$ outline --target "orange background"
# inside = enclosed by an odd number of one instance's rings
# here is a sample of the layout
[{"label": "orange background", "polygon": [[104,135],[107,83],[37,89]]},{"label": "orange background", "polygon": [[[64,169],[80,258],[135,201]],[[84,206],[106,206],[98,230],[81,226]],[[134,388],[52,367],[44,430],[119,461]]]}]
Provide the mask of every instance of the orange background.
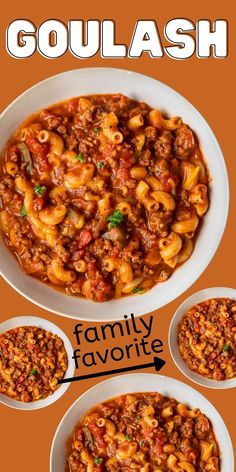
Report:
[{"label": "orange background", "polygon": [[[167,339],[168,328],[172,315],[183,300],[195,291],[212,286],[222,286],[233,287],[235,278],[235,224],[236,206],[235,169],[235,132],[234,123],[231,118],[234,112],[233,100],[235,95],[235,40],[234,33],[235,29],[233,2],[198,1],[197,3],[184,0],[180,2],[158,2],[151,0],[140,3],[121,0],[116,4],[110,1],[84,2],[51,2],[43,0],[37,3],[26,0],[22,2],[10,2],[5,11],[1,10],[0,52],[1,56],[1,110],[27,88],[52,75],[75,68],[94,66],[109,66],[129,69],[152,76],[174,88],[194,104],[206,119],[218,138],[226,160],[231,186],[231,200],[229,220],[222,242],[213,260],[199,280],[180,297],[156,313],[152,338],[159,337],[164,343],[164,351],[161,355],[167,362],[161,373],[182,380],[197,389],[213,403],[225,421],[231,435],[233,443],[236,442],[236,425],[233,413],[235,404],[235,390],[216,391],[199,387],[187,380],[177,369],[172,361],[168,350]],[[56,18],[66,22],[70,19],[112,19],[116,20],[117,41],[129,44],[135,23],[139,19],[151,18],[157,21],[162,39],[164,40],[163,27],[169,19],[182,17],[190,19],[194,22],[205,18],[213,20],[223,18],[229,20],[229,56],[225,59],[198,59],[195,55],[190,59],[182,61],[173,60],[166,56],[161,59],[151,59],[146,53],[140,59],[102,59],[99,53],[90,60],[78,60],[68,52],[62,58],[48,60],[36,53],[30,58],[22,60],[15,60],[7,54],[5,47],[5,31],[10,22],[19,18],[29,19],[37,25],[50,18]],[[60,420],[70,405],[81,394],[97,382],[94,380],[73,383],[61,399],[46,409],[30,412],[18,411],[0,405],[1,425],[1,449],[0,470],[27,472],[46,472],[49,468],[49,456],[52,438]],[[65,331],[76,349],[75,339],[72,333],[75,321],[52,314],[34,305],[15,292],[6,282],[0,279],[1,321],[19,315],[34,315],[49,319]],[[106,367],[109,369],[126,366],[125,362],[119,363],[109,362]],[[115,345],[121,345],[132,341],[129,337],[116,340]],[[151,362],[151,357],[143,356],[141,362]],[[78,375],[88,373],[88,368],[77,371]],[[133,365],[138,360],[132,357]],[[100,348],[106,347],[104,343]]]}]

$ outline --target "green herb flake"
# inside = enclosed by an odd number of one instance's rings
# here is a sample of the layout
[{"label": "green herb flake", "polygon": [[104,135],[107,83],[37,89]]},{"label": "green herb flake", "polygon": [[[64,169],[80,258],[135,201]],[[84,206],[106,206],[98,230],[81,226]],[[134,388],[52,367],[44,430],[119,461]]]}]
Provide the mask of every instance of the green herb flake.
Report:
[{"label": "green herb flake", "polygon": [[98,134],[100,131],[101,130],[97,127],[96,126],[93,130],[95,134]]},{"label": "green herb flake", "polygon": [[97,168],[100,169],[104,167],[106,165],[102,162],[98,162],[97,164]]},{"label": "green herb flake", "polygon": [[37,370],[33,368],[30,372],[29,376],[30,375],[31,376],[36,374],[37,372]]},{"label": "green herb flake", "polygon": [[23,204],[20,214],[21,217],[23,217],[27,216],[27,212],[25,207],[24,204]]},{"label": "green herb flake", "polygon": [[211,322],[210,325],[213,326],[216,324],[213,322]]},{"label": "green herb flake", "polygon": [[35,186],[34,189],[35,193],[39,196],[43,196],[42,195],[44,192],[46,188],[45,186],[42,186],[39,184]]},{"label": "green herb flake", "polygon": [[97,465],[101,464],[102,460],[102,458],[100,457],[96,457],[94,461],[95,464]]},{"label": "green herb flake", "polygon": [[115,210],[115,212],[111,215],[108,218],[109,226],[108,224],[109,229],[111,229],[119,225],[120,225],[124,218],[124,215],[119,211],[121,210]]},{"label": "green herb flake", "polygon": [[142,294],[144,291],[144,289],[140,287],[137,287],[133,289],[132,292],[134,294]]},{"label": "green herb flake", "polygon": [[230,345],[226,344],[223,346],[223,351],[228,351],[230,349]]},{"label": "green herb flake", "polygon": [[79,153],[79,154],[75,156],[78,161],[82,163],[84,162],[84,158],[82,153]]},{"label": "green herb flake", "polygon": [[146,443],[144,442],[146,441],[142,440],[140,441],[139,442],[139,446],[141,447]]},{"label": "green herb flake", "polygon": [[126,442],[127,441],[131,441],[131,438],[129,434],[126,434],[124,438]]}]

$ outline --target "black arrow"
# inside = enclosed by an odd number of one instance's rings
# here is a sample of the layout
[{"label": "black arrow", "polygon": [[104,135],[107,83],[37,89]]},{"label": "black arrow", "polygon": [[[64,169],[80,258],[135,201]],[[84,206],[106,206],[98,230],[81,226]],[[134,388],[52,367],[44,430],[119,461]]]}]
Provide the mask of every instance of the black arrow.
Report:
[{"label": "black arrow", "polygon": [[116,369],[108,371],[95,373],[86,375],[78,376],[70,378],[65,378],[61,379],[58,383],[61,384],[76,381],[84,380],[99,377],[126,372],[131,371],[154,367],[156,371],[160,371],[162,368],[166,363],[166,361],[155,356],[153,359],[153,362],[129,367]]}]

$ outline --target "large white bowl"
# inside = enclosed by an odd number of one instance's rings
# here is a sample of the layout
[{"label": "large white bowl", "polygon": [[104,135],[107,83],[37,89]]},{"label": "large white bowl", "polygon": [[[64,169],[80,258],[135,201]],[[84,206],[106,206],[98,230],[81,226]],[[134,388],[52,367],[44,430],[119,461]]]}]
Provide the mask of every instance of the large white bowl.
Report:
[{"label": "large white bowl", "polygon": [[52,443],[50,459],[50,472],[64,472],[66,452],[66,442],[71,433],[78,422],[88,410],[99,403],[114,397],[124,394],[138,392],[159,392],[186,404],[193,408],[198,408],[210,419],[219,444],[222,456],[221,461],[221,472],[234,472],[234,457],[232,445],[229,434],[221,417],[217,411],[205,397],[195,390],[187,385],[175,379],[155,374],[140,374],[123,375],[111,378],[98,384],[90,389],[75,401],[66,413],[60,423],[57,429]]},{"label": "large white bowl", "polygon": [[207,161],[211,177],[211,202],[209,210],[205,218],[192,255],[165,283],[157,285],[148,292],[142,295],[123,298],[102,303],[97,303],[75,297],[70,297],[57,290],[40,282],[36,279],[23,273],[21,267],[2,241],[0,245],[1,274],[17,291],[34,303],[48,310],[64,316],[91,321],[116,320],[131,312],[136,316],[158,309],[176,298],[195,282],[205,269],[213,257],[222,237],[227,218],[229,195],[227,174],[223,156],[218,143],[211,129],[199,112],[183,97],[174,90],[160,82],[147,76],[125,70],[108,68],[85,68],[62,73],[37,84],[19,97],[3,112],[0,118],[0,149],[2,149],[10,135],[25,118],[41,109],[59,101],[75,96],[90,94],[116,93],[120,92],[135,99],[144,101],[153,107],[157,107],[168,114],[181,116],[185,122],[189,124],[199,138],[200,144]]},{"label": "large white bowl", "polygon": [[220,381],[209,379],[191,370],[184,361],[180,354],[178,346],[178,326],[183,317],[192,306],[211,298],[230,298],[236,301],[236,289],[221,287],[212,287],[196,292],[188,298],[179,306],[172,319],[169,329],[169,348],[173,359],[176,365],[182,373],[194,382],[205,387],[216,389],[226,389],[236,387],[236,377],[228,380]]},{"label": "large white bowl", "polygon": [[[36,326],[57,335],[62,339],[68,358],[68,367],[64,377],[67,378],[73,377],[75,368],[73,358],[72,360],[73,353],[73,349],[70,342],[68,338],[62,330],[57,326],[51,322],[47,320],[38,317],[28,316],[22,316],[20,317],[16,317],[9,319],[4,322],[0,324],[0,334],[12,329],[22,326]],[[51,395],[44,399],[31,402],[24,402],[15,400],[5,395],[0,394],[0,403],[13,408],[21,410],[35,410],[40,409],[46,407],[50,405],[59,399],[66,391],[71,383],[64,383],[59,386],[57,390]]]}]

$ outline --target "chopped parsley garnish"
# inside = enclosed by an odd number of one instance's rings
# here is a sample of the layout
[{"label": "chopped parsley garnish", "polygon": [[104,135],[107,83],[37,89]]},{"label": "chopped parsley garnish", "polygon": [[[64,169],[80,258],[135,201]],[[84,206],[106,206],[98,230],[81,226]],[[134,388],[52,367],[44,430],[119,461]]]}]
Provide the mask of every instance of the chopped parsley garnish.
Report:
[{"label": "chopped parsley garnish", "polygon": [[34,189],[35,193],[39,196],[43,196],[42,195],[44,192],[46,188],[45,186],[41,186],[39,183],[38,185],[36,185]]},{"label": "chopped parsley garnish", "polygon": [[102,462],[102,458],[100,457],[96,457],[94,461],[95,464],[98,465]]},{"label": "chopped parsley garnish", "polygon": [[131,436],[130,438],[129,434],[126,434],[124,438],[126,442],[127,441],[131,441]]},{"label": "chopped parsley garnish", "polygon": [[213,321],[209,324],[212,326],[216,325],[215,324]]},{"label": "chopped parsley garnish", "polygon": [[139,293],[140,294],[144,292],[144,289],[140,287],[137,287],[133,289],[132,292],[134,294],[138,294]]},{"label": "chopped parsley garnish", "polygon": [[20,214],[21,217],[23,217],[27,216],[27,212],[25,207],[24,204],[23,204]]},{"label": "chopped parsley garnish", "polygon": [[223,347],[223,351],[228,351],[230,348],[231,347],[227,344],[226,343]]},{"label": "chopped parsley garnish", "polygon": [[120,225],[124,218],[124,215],[119,211],[121,210],[115,210],[115,212],[111,215],[108,218],[109,225],[108,225],[110,230],[111,229],[119,225]]},{"label": "chopped parsley garnish", "polygon": [[142,440],[139,442],[139,446],[142,447],[144,445],[145,441],[143,440]]},{"label": "chopped parsley garnish", "polygon": [[106,165],[102,162],[98,162],[97,164],[97,168],[100,169],[104,167]]},{"label": "chopped parsley garnish", "polygon": [[82,164],[84,162],[84,158],[82,153],[79,153],[79,154],[75,156],[77,160],[81,162]]},{"label": "chopped parsley garnish", "polygon": [[35,375],[37,373],[36,369],[33,369],[31,370],[29,375],[32,376],[30,375]]},{"label": "chopped parsley garnish", "polygon": [[97,127],[96,126],[93,130],[95,134],[98,134],[100,131],[101,130]]}]

